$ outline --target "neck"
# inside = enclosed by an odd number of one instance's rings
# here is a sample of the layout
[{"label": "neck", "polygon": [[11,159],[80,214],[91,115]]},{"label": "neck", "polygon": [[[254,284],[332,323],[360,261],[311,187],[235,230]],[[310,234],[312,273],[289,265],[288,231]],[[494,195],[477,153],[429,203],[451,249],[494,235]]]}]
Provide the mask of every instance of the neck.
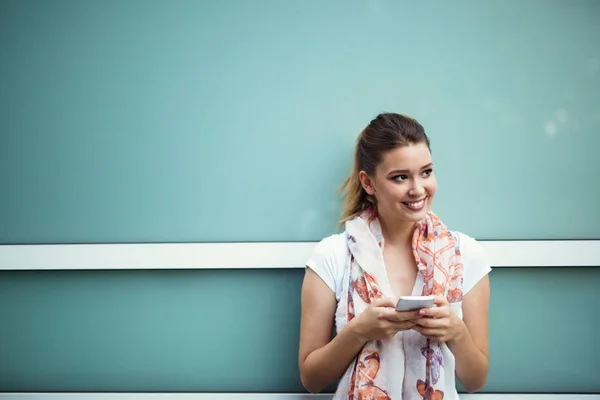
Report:
[{"label": "neck", "polygon": [[411,245],[414,231],[416,224],[415,222],[405,221],[394,221],[384,220],[383,218],[379,218],[383,236],[385,239],[386,244],[395,245],[403,245],[407,244]]}]

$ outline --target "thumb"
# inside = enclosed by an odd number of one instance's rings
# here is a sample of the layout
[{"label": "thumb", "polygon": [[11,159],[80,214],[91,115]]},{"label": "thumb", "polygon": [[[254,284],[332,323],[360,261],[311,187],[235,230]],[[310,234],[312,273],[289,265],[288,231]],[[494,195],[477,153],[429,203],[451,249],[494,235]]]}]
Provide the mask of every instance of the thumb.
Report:
[{"label": "thumb", "polygon": [[449,305],[448,300],[443,296],[436,296],[434,300],[434,304],[439,307],[441,307]]},{"label": "thumb", "polygon": [[390,307],[394,308],[396,306],[396,302],[395,299],[391,298],[379,298],[381,299],[377,299],[371,303],[373,306],[378,307]]}]

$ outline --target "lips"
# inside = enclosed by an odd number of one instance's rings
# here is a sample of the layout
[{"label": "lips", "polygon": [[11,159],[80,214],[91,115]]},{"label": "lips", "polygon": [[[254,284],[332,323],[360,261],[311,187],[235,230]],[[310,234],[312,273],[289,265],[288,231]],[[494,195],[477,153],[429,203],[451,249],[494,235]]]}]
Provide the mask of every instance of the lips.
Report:
[{"label": "lips", "polygon": [[417,201],[411,202],[402,202],[406,207],[412,210],[417,211],[422,210],[425,205],[427,197],[424,198]]}]

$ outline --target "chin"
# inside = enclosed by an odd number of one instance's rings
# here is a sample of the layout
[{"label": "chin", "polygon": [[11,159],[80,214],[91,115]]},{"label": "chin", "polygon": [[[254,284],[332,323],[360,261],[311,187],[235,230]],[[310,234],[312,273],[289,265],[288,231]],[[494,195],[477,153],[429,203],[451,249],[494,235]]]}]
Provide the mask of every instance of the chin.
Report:
[{"label": "chin", "polygon": [[429,207],[425,206],[422,210],[416,211],[412,211],[402,210],[402,214],[404,218],[405,219],[412,222],[418,222],[424,219],[429,211]]},{"label": "chin", "polygon": [[409,216],[409,219],[413,222],[418,222],[422,220],[426,217],[428,209],[427,211],[424,211],[420,212],[417,214]]}]

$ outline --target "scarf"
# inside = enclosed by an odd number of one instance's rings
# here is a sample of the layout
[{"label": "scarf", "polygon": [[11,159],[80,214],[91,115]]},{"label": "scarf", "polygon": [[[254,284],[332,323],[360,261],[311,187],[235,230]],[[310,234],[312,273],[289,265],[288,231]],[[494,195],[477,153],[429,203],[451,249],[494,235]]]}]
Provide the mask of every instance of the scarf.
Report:
[{"label": "scarf", "polygon": [[[443,344],[429,339],[414,330],[406,330],[403,334],[402,349],[398,342],[391,339],[367,342],[349,366],[339,385],[334,398],[354,400],[370,399],[379,400],[391,400],[410,399],[441,400],[444,396],[445,384],[444,363],[442,349]],[[346,236],[350,255],[347,262],[348,280],[347,292],[340,301],[347,301],[347,312],[348,322],[363,311],[373,300],[393,296],[387,276],[383,259],[384,240],[379,221],[371,207],[354,219],[346,223]],[[422,288],[415,287],[414,294],[429,295],[444,295],[450,303],[462,301],[462,276],[463,268],[457,239],[433,212],[429,211],[424,219],[418,223],[412,237],[412,250],[417,267],[417,282],[423,282]],[[389,376],[389,365],[401,360],[402,354],[398,355],[399,350],[404,352],[404,377]],[[401,394],[396,384],[394,393],[390,392],[391,380],[402,381]]]}]

